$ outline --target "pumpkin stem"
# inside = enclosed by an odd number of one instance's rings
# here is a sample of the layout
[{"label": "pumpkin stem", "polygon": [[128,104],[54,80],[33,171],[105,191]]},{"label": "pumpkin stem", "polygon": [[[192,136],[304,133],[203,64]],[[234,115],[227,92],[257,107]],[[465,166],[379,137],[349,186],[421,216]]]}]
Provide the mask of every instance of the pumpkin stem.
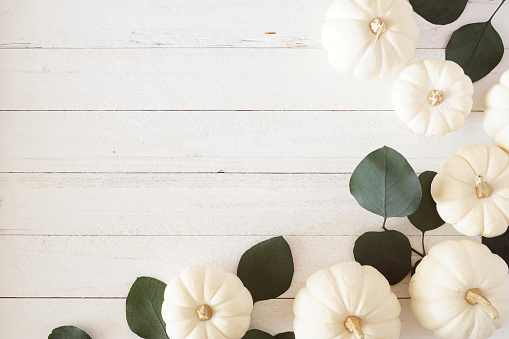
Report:
[{"label": "pumpkin stem", "polygon": [[355,316],[348,316],[344,324],[346,329],[351,333],[355,335],[357,339],[364,339],[365,337],[362,331],[361,326],[361,319]]},{"label": "pumpkin stem", "polygon": [[428,98],[428,102],[433,106],[439,105],[443,100],[443,94],[442,90],[432,90],[429,94],[427,100]]},{"label": "pumpkin stem", "polygon": [[477,175],[476,182],[476,192],[479,199],[484,198],[490,197],[493,192],[493,188],[486,182],[484,180],[482,175]]},{"label": "pumpkin stem", "polygon": [[470,305],[480,304],[486,311],[493,320],[498,320],[499,318],[499,314],[498,312],[488,299],[483,295],[482,294],[479,288],[472,288],[467,291],[465,298]]},{"label": "pumpkin stem", "polygon": [[212,315],[212,311],[211,307],[205,304],[202,305],[196,309],[196,311],[199,321],[207,321],[211,319]]},{"label": "pumpkin stem", "polygon": [[370,23],[370,28],[373,33],[376,34],[376,38],[375,41],[378,41],[383,33],[385,32],[387,28],[386,23],[379,18],[374,18]]}]

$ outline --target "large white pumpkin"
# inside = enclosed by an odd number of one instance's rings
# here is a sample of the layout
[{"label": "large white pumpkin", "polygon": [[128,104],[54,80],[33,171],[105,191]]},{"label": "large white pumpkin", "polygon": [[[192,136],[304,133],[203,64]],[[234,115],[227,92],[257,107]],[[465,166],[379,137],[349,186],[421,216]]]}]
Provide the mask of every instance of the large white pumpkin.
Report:
[{"label": "large white pumpkin", "polygon": [[401,326],[399,317],[401,308],[396,296],[391,292],[390,285],[383,275],[371,266],[362,266],[356,262],[345,262],[334,265],[329,269],[321,270],[315,273],[307,280],[306,287],[299,291],[294,301],[294,330],[296,339],[358,339],[362,338],[371,339],[394,339],[399,338]]},{"label": "large white pumpkin", "polygon": [[328,10],[325,23],[322,30],[322,43],[329,53],[329,60],[334,68],[343,73],[351,74],[360,79],[389,76],[395,71],[407,65],[412,59],[415,53],[416,44],[419,38],[419,29],[417,21],[413,18],[413,9],[407,0],[336,0]]},{"label": "large white pumpkin", "polygon": [[165,322],[168,336],[172,339],[239,339],[243,337],[250,325],[250,317],[253,307],[253,301],[250,293],[244,286],[239,278],[233,274],[225,272],[218,268],[190,266],[168,284],[165,290],[162,308],[162,317]]},{"label": "large white pumpkin", "polygon": [[485,245],[464,239],[457,241],[451,240],[440,243],[432,248],[427,256],[423,258],[411,280],[409,290],[411,301],[411,309],[422,326],[427,329],[432,330],[437,337],[445,339],[480,339],[489,338],[495,330],[501,327],[508,318],[509,314],[509,277],[508,266],[499,256],[492,253]]},{"label": "large white pumpkin", "polygon": [[444,221],[452,224],[461,233],[468,236],[475,236],[494,237],[502,234],[507,230],[509,223],[509,155],[497,146],[471,145],[460,150],[457,154],[446,159],[442,164],[432,183],[431,190],[432,196],[437,204],[437,210]]},{"label": "large white pumpkin", "polygon": [[483,124],[486,131],[490,136],[494,137],[497,144],[507,152],[509,152],[509,69],[502,76],[499,83],[493,86],[488,92],[485,99],[486,107],[483,117]]},{"label": "large white pumpkin", "polygon": [[453,61],[444,61],[430,58],[422,61],[413,63],[401,72],[399,79],[393,88],[392,98],[398,117],[414,132],[431,136],[441,136],[447,133],[455,131],[464,124],[465,117],[471,113],[473,102],[472,96],[474,89],[471,79],[465,75],[463,69]]}]

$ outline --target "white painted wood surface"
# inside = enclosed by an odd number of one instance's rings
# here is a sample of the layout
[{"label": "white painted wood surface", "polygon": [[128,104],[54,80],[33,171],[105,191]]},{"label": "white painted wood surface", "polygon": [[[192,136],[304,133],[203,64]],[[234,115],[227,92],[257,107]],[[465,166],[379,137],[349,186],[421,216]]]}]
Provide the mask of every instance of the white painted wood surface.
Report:
[{"label": "white painted wood surface", "polygon": [[[167,280],[189,264],[216,265],[234,273],[239,256],[254,243],[275,235],[284,235],[294,251],[296,270],[292,287],[281,298],[256,304],[252,326],[274,334],[292,329],[292,299],[311,273],[340,261],[351,260],[353,243],[359,234],[380,228],[380,218],[361,209],[347,190],[350,173],[367,153],[385,144],[402,152],[417,171],[437,170],[442,160],[470,143],[493,144],[493,140],[484,133],[481,122],[484,94],[509,65],[509,53],[492,73],[475,85],[474,110],[461,130],[442,138],[428,138],[411,133],[395,116],[389,94],[397,75],[388,79],[361,82],[333,71],[320,44],[320,30],[330,0],[248,0],[244,1],[134,0],[1,0],[0,5],[0,259],[0,338],[45,338],[55,326],[77,324],[97,339],[135,338],[125,323],[125,297],[134,278],[145,275]],[[455,24],[436,27],[419,18],[421,36],[415,58],[444,57],[444,48],[451,33],[463,24],[486,20],[501,1],[474,0]],[[434,338],[418,325],[409,308],[408,278],[393,288],[402,303],[403,339]],[[405,232],[417,249],[421,238],[404,217],[388,221],[388,227]],[[509,5],[503,6],[493,23],[509,47]],[[432,232],[426,241],[427,248],[445,239],[460,237],[450,225]],[[498,339],[509,338],[509,327],[493,336]],[[203,257],[203,248],[212,248],[214,254]]]},{"label": "white painted wood surface", "polygon": [[438,169],[442,160],[470,143],[493,144],[493,139],[482,131],[482,112],[470,113],[462,128],[441,138],[435,138],[418,135],[406,128],[393,111],[245,111],[128,112],[60,112],[4,112],[0,116],[0,171],[5,172],[171,172],[300,173],[350,173],[365,155],[382,145],[393,147],[406,156],[418,172]]},{"label": "white painted wood surface", "polygon": [[[388,78],[365,81],[354,80],[351,76],[338,74],[328,63],[326,50],[320,49],[245,48],[177,48],[167,49],[0,49],[0,110],[7,110],[345,110],[389,110],[393,108],[391,93],[397,74]],[[485,92],[495,83],[509,66],[509,60],[505,57],[500,65],[489,75],[474,84],[474,110],[483,110]],[[445,58],[444,49],[417,49],[415,61],[430,57]]]},{"label": "white painted wood surface", "polygon": [[[44,298],[40,299],[30,298],[0,299],[0,324],[2,328],[2,335],[6,338],[42,338],[41,333],[50,333],[52,329],[62,323],[75,324],[89,333],[93,338],[112,339],[134,339],[139,338],[131,332],[125,323],[125,299],[84,299],[80,298],[60,299]],[[292,330],[293,313],[292,308],[293,300],[283,299],[269,301],[255,304],[252,319],[252,326],[265,331],[271,334],[275,334]],[[401,318],[402,324],[401,339],[427,339],[436,338],[432,333],[423,329],[416,321],[411,312],[408,299],[400,299],[402,310]],[[496,332],[492,338],[507,339],[507,330],[501,329]],[[27,319],[30,319],[30,326],[27,326]],[[24,329],[20,337],[19,329]]]}]

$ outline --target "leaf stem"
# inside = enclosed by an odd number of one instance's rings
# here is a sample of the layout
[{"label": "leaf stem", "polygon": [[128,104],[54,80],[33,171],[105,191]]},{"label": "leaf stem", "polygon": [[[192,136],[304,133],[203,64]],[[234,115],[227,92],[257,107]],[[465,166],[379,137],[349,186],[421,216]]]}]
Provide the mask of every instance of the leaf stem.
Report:
[{"label": "leaf stem", "polygon": [[413,248],[411,248],[412,251],[418,255],[422,257],[426,256]]},{"label": "leaf stem", "polygon": [[505,2],[507,0],[502,0],[501,4],[498,7],[492,15],[488,21],[489,22],[491,22],[493,18],[497,13],[502,6]]},{"label": "leaf stem", "polygon": [[422,249],[424,256],[426,256],[425,243],[425,232],[422,232]]},{"label": "leaf stem", "polygon": [[[425,255],[411,247],[411,250],[415,253],[422,257],[426,256]],[[385,227],[387,219],[388,218],[384,218],[384,222],[383,223],[382,228],[384,231],[388,231],[389,230]],[[424,251],[424,247],[423,245],[423,249]],[[422,240],[424,241],[424,239]],[[424,244],[424,242],[422,243]]]}]

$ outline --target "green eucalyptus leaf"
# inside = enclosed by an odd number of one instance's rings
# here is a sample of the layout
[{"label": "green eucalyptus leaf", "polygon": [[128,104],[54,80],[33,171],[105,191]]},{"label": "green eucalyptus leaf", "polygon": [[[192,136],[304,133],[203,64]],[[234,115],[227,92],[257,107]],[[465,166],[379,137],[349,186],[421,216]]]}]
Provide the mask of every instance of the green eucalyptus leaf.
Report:
[{"label": "green eucalyptus leaf", "polygon": [[260,330],[253,329],[251,330],[250,330],[244,335],[242,339],[273,339],[275,338],[271,335],[267,333]]},{"label": "green eucalyptus leaf", "polygon": [[432,171],[425,171],[418,178],[421,184],[422,196],[418,209],[412,214],[408,216],[409,221],[417,228],[424,233],[442,226],[445,222],[438,213],[436,203],[432,197],[431,192],[431,185],[433,180],[437,173]]},{"label": "green eucalyptus leaf", "polygon": [[274,337],[277,339],[295,339],[295,335],[294,332],[285,332],[283,333],[278,334]]},{"label": "green eucalyptus leaf", "polygon": [[416,174],[406,159],[399,153],[391,148],[384,146],[368,155],[361,161],[352,174],[350,181],[350,191],[360,205],[367,210],[371,212],[387,218],[392,217],[403,217],[414,213],[418,207],[421,199],[421,186]]},{"label": "green eucalyptus leaf", "polygon": [[91,339],[91,338],[87,333],[80,329],[74,326],[60,326],[62,327],[55,328],[52,332],[48,337],[48,339]]},{"label": "green eucalyptus leaf", "polygon": [[283,237],[275,237],[262,242],[254,246],[244,253],[240,260],[238,267],[237,274],[242,281],[245,287],[249,290],[252,295],[254,302],[276,298],[289,289],[293,278],[294,268],[293,258],[290,247]]},{"label": "green eucalyptus leaf", "polygon": [[463,26],[454,32],[446,48],[446,59],[453,61],[460,65],[473,82],[480,80],[491,72],[500,62],[504,53],[504,45],[500,36],[491,23],[491,21],[486,22],[470,24]]},{"label": "green eucalyptus leaf", "polygon": [[498,255],[509,265],[509,228],[505,233],[499,236],[490,238],[482,237],[482,243],[486,245],[492,252]]},{"label": "green eucalyptus leaf", "polygon": [[457,20],[463,12],[469,0],[409,0],[415,12],[431,23],[441,25],[449,24]]},{"label": "green eucalyptus leaf", "polygon": [[129,327],[134,333],[143,338],[150,339],[159,339],[168,338],[166,333],[165,324],[162,318],[161,309],[164,298],[164,293],[166,284],[156,279],[147,277],[139,277],[135,281],[130,290],[126,300],[126,316]]},{"label": "green eucalyptus leaf", "polygon": [[360,236],[356,241],[354,247],[354,256],[356,261],[363,265],[370,265],[377,269],[389,281],[390,285],[395,285],[405,278],[412,269],[411,260],[411,246],[407,237],[400,232],[392,230],[380,232],[367,232]]}]

